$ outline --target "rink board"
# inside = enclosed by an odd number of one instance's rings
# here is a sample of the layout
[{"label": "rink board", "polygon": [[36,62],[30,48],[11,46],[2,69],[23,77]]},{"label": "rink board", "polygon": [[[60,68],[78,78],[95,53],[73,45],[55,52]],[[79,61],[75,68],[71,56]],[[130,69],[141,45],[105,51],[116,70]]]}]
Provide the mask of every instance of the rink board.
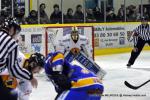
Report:
[{"label": "rink board", "polygon": [[[23,30],[24,28],[41,27],[57,27],[80,26],[93,26],[94,32],[94,41],[92,41],[94,45],[94,55],[103,55],[119,53],[130,52],[132,49],[133,45],[133,41],[129,41],[131,38],[132,40],[132,33],[133,29],[134,29],[141,23],[139,22],[118,22],[114,23],[88,23],[84,24],[78,23],[80,24],[53,24],[29,25],[22,25]],[[46,48],[44,44],[40,45],[42,46],[32,46],[38,50],[41,49],[41,51],[45,51],[45,47]],[[31,50],[28,52],[24,54],[29,54],[33,52],[35,50],[26,49],[29,47],[24,47],[23,50]],[[26,31],[26,35],[27,34],[33,33],[32,34],[39,32],[37,33],[41,32],[39,30],[32,33],[30,29],[29,31]],[[150,48],[149,47],[145,47],[144,50],[150,50]],[[28,44],[27,46],[31,45],[31,43],[28,43],[28,40],[26,44]],[[44,40],[45,38],[41,39]],[[47,49],[52,49],[50,48],[49,48]]]}]

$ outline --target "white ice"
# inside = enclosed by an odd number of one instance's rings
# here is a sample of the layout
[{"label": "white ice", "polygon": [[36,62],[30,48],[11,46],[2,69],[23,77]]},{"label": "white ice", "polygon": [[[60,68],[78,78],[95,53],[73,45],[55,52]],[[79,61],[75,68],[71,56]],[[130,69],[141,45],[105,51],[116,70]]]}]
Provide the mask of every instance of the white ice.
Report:
[{"label": "white ice", "polygon": [[[95,57],[96,62],[105,70],[107,71],[107,74],[103,81],[104,86],[105,88],[104,93],[102,97],[102,100],[150,100],[150,82],[145,85],[142,87],[136,90],[133,90],[129,88],[124,85],[124,81],[128,81],[131,84],[135,86],[141,85],[141,84],[150,79],[150,51],[143,51],[137,59],[132,67],[133,68],[128,69],[127,70],[126,65],[130,56],[130,53],[116,54],[103,56],[99,56]],[[33,89],[33,92],[31,96],[31,100],[54,100],[56,93],[53,86],[50,82],[46,81],[46,78],[44,77],[38,77],[39,83],[39,85],[37,89]],[[129,96],[124,96],[127,95]],[[137,95],[139,96],[134,96]]]}]

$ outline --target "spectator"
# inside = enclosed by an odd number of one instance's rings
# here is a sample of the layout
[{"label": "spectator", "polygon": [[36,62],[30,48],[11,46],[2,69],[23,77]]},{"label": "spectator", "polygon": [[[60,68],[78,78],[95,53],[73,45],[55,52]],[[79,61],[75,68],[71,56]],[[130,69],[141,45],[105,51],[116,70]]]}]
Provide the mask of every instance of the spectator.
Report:
[{"label": "spectator", "polygon": [[111,9],[107,14],[106,18],[107,22],[111,22],[116,21],[117,17],[115,14],[113,9]]},{"label": "spectator", "polygon": [[56,4],[53,6],[54,10],[52,14],[51,13],[50,19],[51,23],[62,23],[62,13],[59,9],[59,5],[57,4]]},{"label": "spectator", "polygon": [[64,22],[67,23],[73,23],[75,19],[74,18],[73,13],[73,9],[71,8],[70,7],[67,11],[67,13],[64,17]]},{"label": "spectator", "polygon": [[22,9],[17,9],[16,13],[15,11],[15,16],[20,24],[27,24],[27,23],[24,16],[25,14],[25,8],[20,8]]},{"label": "spectator", "polygon": [[88,9],[87,12],[86,21],[89,22],[96,22],[96,20],[94,16],[93,11],[92,9]]},{"label": "spectator", "polygon": [[77,5],[76,8],[76,10],[74,16],[76,20],[76,22],[84,22],[84,15],[82,11],[82,6],[81,5]]},{"label": "spectator", "polygon": [[137,15],[136,6],[132,6],[132,8],[130,10],[130,20],[133,21],[137,21]]},{"label": "spectator", "polygon": [[128,16],[128,20],[126,21],[137,21],[138,20],[138,16],[139,16],[137,12],[136,6],[132,5],[128,6],[128,11],[129,9]]},{"label": "spectator", "polygon": [[38,20],[37,11],[33,10],[32,10],[29,15],[27,19],[26,19],[29,25],[30,24],[38,24]]},{"label": "spectator", "polygon": [[96,7],[93,9],[93,13],[97,22],[103,22],[104,20],[104,13],[103,15],[100,9],[101,8]]},{"label": "spectator", "polygon": [[148,20],[149,22],[150,18],[149,12],[147,8],[142,8],[144,9],[143,13],[143,17],[144,15]]},{"label": "spectator", "polygon": [[129,12],[129,8],[127,6],[126,11],[126,19],[128,22],[129,19],[129,15],[130,17]]},{"label": "spectator", "polygon": [[118,20],[123,21],[125,17],[124,14],[125,16],[125,10],[124,12],[125,6],[123,5],[121,5],[121,7],[118,11],[118,16],[117,14]]},{"label": "spectator", "polygon": [[12,0],[2,0],[1,3],[1,8],[3,9],[7,7],[8,9],[11,8],[11,4]]},{"label": "spectator", "polygon": [[9,16],[9,15],[8,11],[4,9],[5,10],[1,10],[0,21],[0,23],[2,23],[6,20],[4,19]]},{"label": "spectator", "polygon": [[47,15],[45,11],[46,6],[43,2],[41,5],[40,3],[40,23],[43,24],[48,24],[49,22],[48,16]]},{"label": "spectator", "polygon": [[[136,21],[140,21],[141,19],[141,13],[140,12],[136,10],[135,14],[136,12]],[[147,16],[146,15],[146,17],[147,17]]]},{"label": "spectator", "polygon": [[113,8],[113,7],[109,5],[107,5],[106,12],[108,12],[114,9]]}]

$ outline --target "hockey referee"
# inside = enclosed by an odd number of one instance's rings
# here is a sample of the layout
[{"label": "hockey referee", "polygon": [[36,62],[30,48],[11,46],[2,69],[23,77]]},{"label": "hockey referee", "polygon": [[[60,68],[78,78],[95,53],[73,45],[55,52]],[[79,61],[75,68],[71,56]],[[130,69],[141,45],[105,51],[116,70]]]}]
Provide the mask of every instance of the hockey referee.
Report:
[{"label": "hockey referee", "polygon": [[7,68],[10,75],[19,79],[27,80],[31,80],[30,81],[33,86],[37,86],[37,81],[33,76],[31,73],[26,70],[21,68],[19,64],[17,59],[18,55],[18,45],[14,38],[21,30],[21,28],[19,24],[17,22],[15,18],[9,17],[10,18],[6,18],[4,22],[1,26],[0,33],[0,100],[17,100],[14,95],[5,85],[13,84],[11,80],[5,84],[1,77],[1,74],[2,76]]},{"label": "hockey referee", "polygon": [[133,65],[136,59],[139,55],[143,48],[146,43],[148,43],[150,47],[150,25],[148,23],[148,19],[146,17],[142,17],[141,20],[141,25],[138,26],[133,32],[133,37],[134,47],[131,53],[131,56],[128,62],[127,67],[130,68],[131,66],[132,65]]}]

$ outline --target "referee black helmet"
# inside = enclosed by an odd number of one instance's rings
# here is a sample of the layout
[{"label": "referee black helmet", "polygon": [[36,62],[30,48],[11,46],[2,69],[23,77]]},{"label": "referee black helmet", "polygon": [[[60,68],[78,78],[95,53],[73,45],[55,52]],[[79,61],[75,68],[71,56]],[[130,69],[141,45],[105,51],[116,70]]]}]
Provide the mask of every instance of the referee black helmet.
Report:
[{"label": "referee black helmet", "polygon": [[18,33],[22,30],[21,29],[20,24],[18,22],[16,18],[12,17],[7,17],[4,22],[3,22],[1,26],[1,30],[8,32],[9,32],[10,28],[13,27],[14,27],[14,28],[17,34]]},{"label": "referee black helmet", "polygon": [[148,21],[148,18],[143,16],[141,19],[141,21]]},{"label": "referee black helmet", "polygon": [[148,25],[148,18],[143,16],[142,18],[141,16],[141,24],[144,25]]}]

